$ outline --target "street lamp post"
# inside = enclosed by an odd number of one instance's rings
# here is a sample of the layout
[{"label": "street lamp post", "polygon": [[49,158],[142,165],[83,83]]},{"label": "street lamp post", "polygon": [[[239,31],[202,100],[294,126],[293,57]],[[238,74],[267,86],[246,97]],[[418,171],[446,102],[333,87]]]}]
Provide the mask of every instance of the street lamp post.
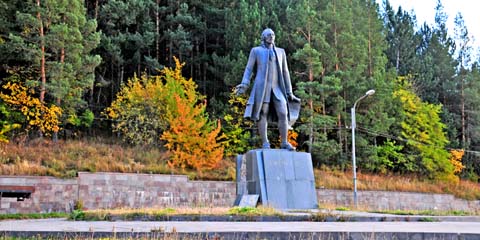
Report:
[{"label": "street lamp post", "polygon": [[352,154],[353,174],[353,178],[354,190],[353,194],[354,200],[354,205],[356,209],[358,207],[357,192],[357,184],[356,167],[356,163],[355,142],[355,136],[356,122],[355,109],[358,102],[363,99],[375,93],[375,90],[371,89],[366,92],[365,95],[356,100],[352,108],[351,109],[351,118],[352,124],[351,122],[352,136]]}]

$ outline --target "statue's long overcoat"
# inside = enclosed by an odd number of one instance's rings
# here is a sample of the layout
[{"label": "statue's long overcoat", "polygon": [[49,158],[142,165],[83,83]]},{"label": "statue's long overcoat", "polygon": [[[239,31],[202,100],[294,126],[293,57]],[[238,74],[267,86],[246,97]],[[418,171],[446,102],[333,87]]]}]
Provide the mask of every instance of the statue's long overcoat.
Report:
[{"label": "statue's long overcoat", "polygon": [[[268,70],[269,50],[263,46],[259,46],[251,49],[246,68],[243,76],[242,83],[248,86],[250,85],[250,78],[256,65],[256,71],[254,83],[247,104],[244,117],[256,121],[260,119],[260,113],[265,94]],[[277,58],[278,81],[284,98],[286,99],[288,112],[287,116],[290,118],[290,114],[289,105],[287,100],[287,96],[292,93],[292,87],[287,62],[285,51],[282,48],[274,47],[274,51]],[[274,112],[273,110],[268,112]]]}]

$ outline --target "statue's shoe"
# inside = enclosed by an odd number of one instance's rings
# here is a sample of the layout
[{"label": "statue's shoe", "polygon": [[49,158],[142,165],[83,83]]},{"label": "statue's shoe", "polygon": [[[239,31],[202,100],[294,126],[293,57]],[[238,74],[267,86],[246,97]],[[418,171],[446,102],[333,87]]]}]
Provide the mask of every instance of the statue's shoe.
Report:
[{"label": "statue's shoe", "polygon": [[270,143],[266,142],[262,144],[262,149],[270,149],[271,147],[270,148]]},{"label": "statue's shoe", "polygon": [[295,147],[294,147],[290,144],[291,143],[285,142],[281,144],[281,149],[284,149],[290,151],[294,151],[296,150]]}]

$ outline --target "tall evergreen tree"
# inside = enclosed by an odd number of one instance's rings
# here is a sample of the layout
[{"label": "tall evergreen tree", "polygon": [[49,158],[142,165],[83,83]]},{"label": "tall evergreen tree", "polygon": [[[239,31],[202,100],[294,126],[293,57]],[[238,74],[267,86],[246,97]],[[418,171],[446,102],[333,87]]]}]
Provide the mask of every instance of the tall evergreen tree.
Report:
[{"label": "tall evergreen tree", "polygon": [[388,0],[384,0],[384,19],[387,32],[386,39],[388,43],[388,49],[385,51],[388,58],[388,62],[387,67],[395,69],[398,75],[403,76],[410,74],[414,74],[415,67],[418,63],[418,59],[416,56],[416,50],[419,44],[419,41],[414,29],[415,25],[415,16],[411,16],[408,12],[404,11],[400,6],[395,13]]},{"label": "tall evergreen tree", "polygon": [[[327,41],[331,47],[321,59],[324,64],[325,76],[335,77],[340,79],[341,90],[336,97],[330,97],[328,101],[332,103],[329,108],[330,114],[337,118],[337,138],[343,153],[339,158],[344,165],[350,156],[348,134],[345,127],[350,125],[350,109],[354,102],[369,89],[376,89],[379,97],[382,101],[369,104],[370,99],[363,100],[361,105],[357,106],[357,111],[362,114],[357,115],[358,126],[364,127],[364,131],[373,132],[377,131],[386,132],[393,121],[389,114],[388,106],[392,101],[392,84],[386,77],[385,69],[386,59],[383,52],[386,48],[383,32],[383,26],[380,18],[377,4],[373,1],[347,1],[338,0],[321,3],[325,7],[323,18],[329,26],[326,36]],[[373,147],[377,138],[359,135],[356,142],[361,150],[359,155],[359,159],[368,159],[375,155]]]},{"label": "tall evergreen tree", "polygon": [[470,44],[471,40],[467,29],[464,22],[463,17],[459,12],[455,18],[455,39],[458,46],[457,51],[457,64],[458,62],[455,88],[456,88],[458,94],[456,98],[461,100],[459,104],[455,101],[450,108],[452,113],[453,112],[460,116],[460,130],[459,128],[460,135],[459,140],[461,148],[468,148],[467,142],[466,123],[467,125],[466,116],[466,95],[465,91],[468,85],[468,80],[469,68],[471,64],[471,52],[472,50]]},{"label": "tall evergreen tree", "polygon": [[[99,34],[96,30],[96,22],[86,18],[86,11],[82,1],[66,1],[62,0],[48,1],[35,0],[37,1],[20,2],[15,15],[12,29],[8,38],[4,45],[6,49],[20,50],[18,53],[24,64],[32,66],[38,71],[40,82],[28,82],[39,88],[41,102],[46,104],[54,102],[63,108],[65,116],[64,121],[75,117],[79,107],[85,108],[84,94],[93,87],[94,69],[100,62],[100,57],[90,53],[99,44]],[[13,61],[13,65],[18,64]]]},{"label": "tall evergreen tree", "polygon": [[478,174],[478,162],[480,159],[480,155],[475,152],[478,144],[479,138],[478,132],[480,124],[480,116],[478,112],[478,107],[480,103],[479,93],[480,89],[480,81],[478,69],[478,63],[472,64],[472,49],[471,45],[472,41],[462,15],[458,13],[455,18],[455,41],[457,45],[457,50],[456,54],[458,66],[457,65],[456,87],[458,95],[456,105],[451,106],[451,111],[455,113],[460,119],[457,140],[459,142],[458,147],[467,150],[463,158],[463,163],[466,167],[464,176],[472,178]]},{"label": "tall evergreen tree", "polygon": [[[111,102],[123,83],[136,72],[139,75],[146,70],[150,73],[155,73],[157,68],[161,67],[158,61],[155,57],[155,25],[151,17],[157,9],[154,0],[114,0],[103,2],[99,7],[98,16],[99,28],[102,32],[100,45],[98,51],[104,59],[109,59],[109,61],[104,61],[98,72],[96,94],[97,106],[102,98],[105,102]],[[101,91],[105,86],[109,87],[109,92]]]},{"label": "tall evergreen tree", "polygon": [[327,115],[325,99],[333,93],[337,94],[341,87],[339,78],[322,76],[324,72],[320,58],[322,50],[329,48],[328,44],[325,39],[325,33],[327,29],[326,23],[322,21],[319,9],[319,1],[305,0],[291,5],[287,9],[287,18],[292,20],[287,23],[288,31],[294,33],[291,38],[297,50],[292,54],[297,63],[290,68],[297,83],[297,94],[303,101],[303,106],[301,122],[297,128],[306,136],[307,151],[313,154],[314,161],[318,164],[322,164],[331,163],[333,157],[338,154],[338,147],[336,141],[327,138],[331,127],[335,125],[335,117]]},{"label": "tall evergreen tree", "polygon": [[421,58],[426,61],[426,62],[432,70],[430,75],[429,71],[420,71],[421,74],[416,81],[420,95],[422,99],[431,103],[442,103],[444,106],[449,105],[452,98],[451,93],[446,89],[453,87],[453,80],[455,73],[455,69],[456,65],[453,58],[453,54],[455,50],[455,46],[454,42],[448,35],[446,24],[448,16],[446,14],[440,0],[437,1],[435,20],[435,25],[433,29],[424,28],[422,35],[424,41],[423,46],[425,49],[421,54]]},{"label": "tall evergreen tree", "polygon": [[449,146],[455,147],[459,144],[457,136],[461,123],[460,115],[456,113],[455,105],[457,104],[458,94],[455,77],[457,64],[454,58],[455,44],[453,40],[448,34],[446,24],[448,16],[446,14],[440,0],[437,1],[435,20],[435,26],[432,28],[425,24],[419,33],[422,40],[418,53],[421,60],[414,81],[415,88],[422,99],[427,102],[437,104],[442,104],[442,112],[441,110],[442,122],[447,123],[447,135],[449,140]]},{"label": "tall evergreen tree", "polygon": [[466,76],[465,99],[465,135],[466,140],[465,147],[467,150],[462,160],[463,165],[466,167],[463,176],[478,182],[478,177],[480,173],[480,113],[477,106],[480,106],[480,60],[478,60],[472,65],[471,70]]}]

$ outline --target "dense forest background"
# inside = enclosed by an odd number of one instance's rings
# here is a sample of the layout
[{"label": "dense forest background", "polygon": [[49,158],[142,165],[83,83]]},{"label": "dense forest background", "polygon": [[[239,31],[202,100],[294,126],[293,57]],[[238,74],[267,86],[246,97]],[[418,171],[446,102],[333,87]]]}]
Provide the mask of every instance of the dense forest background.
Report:
[{"label": "dense forest background", "polygon": [[[268,26],[276,32],[276,45],[285,49],[295,92],[303,104],[301,116],[292,133],[299,150],[311,152],[316,168],[323,165],[344,169],[350,168],[351,158],[351,106],[370,89],[375,89],[375,95],[364,99],[357,104],[357,161],[360,168],[373,173],[412,173],[432,179],[456,181],[458,176],[477,181],[480,173],[480,58],[461,15],[446,16],[441,1],[437,2],[435,22],[433,26],[417,22],[413,13],[391,7],[387,0],[380,6],[373,0],[206,0],[202,1],[164,0],[1,0],[0,17],[1,137],[5,141],[51,134],[54,139],[90,136],[115,135],[133,144],[158,146],[170,151],[169,139],[159,133],[176,124],[174,114],[169,121],[159,121],[164,115],[154,109],[163,101],[136,101],[134,105],[121,105],[118,99],[128,99],[128,95],[145,89],[135,87],[135,81],[144,85],[155,79],[166,84],[147,86],[161,88],[167,86],[170,75],[186,86],[190,77],[197,87],[181,94],[189,97],[188,91],[196,91],[198,95],[190,99],[203,107],[198,108],[201,114],[192,119],[208,118],[206,131],[215,132],[221,125],[222,138],[203,133],[207,141],[203,145],[216,141],[223,146],[225,157],[241,153],[256,145],[253,124],[242,120],[244,99],[232,95],[233,87],[240,82],[250,49],[259,44],[261,31]],[[455,30],[447,32],[446,26],[447,17],[455,17]],[[172,69],[181,69],[175,58],[184,64],[181,74],[187,79],[176,76]],[[222,120],[220,125],[215,125],[216,118]]]}]

